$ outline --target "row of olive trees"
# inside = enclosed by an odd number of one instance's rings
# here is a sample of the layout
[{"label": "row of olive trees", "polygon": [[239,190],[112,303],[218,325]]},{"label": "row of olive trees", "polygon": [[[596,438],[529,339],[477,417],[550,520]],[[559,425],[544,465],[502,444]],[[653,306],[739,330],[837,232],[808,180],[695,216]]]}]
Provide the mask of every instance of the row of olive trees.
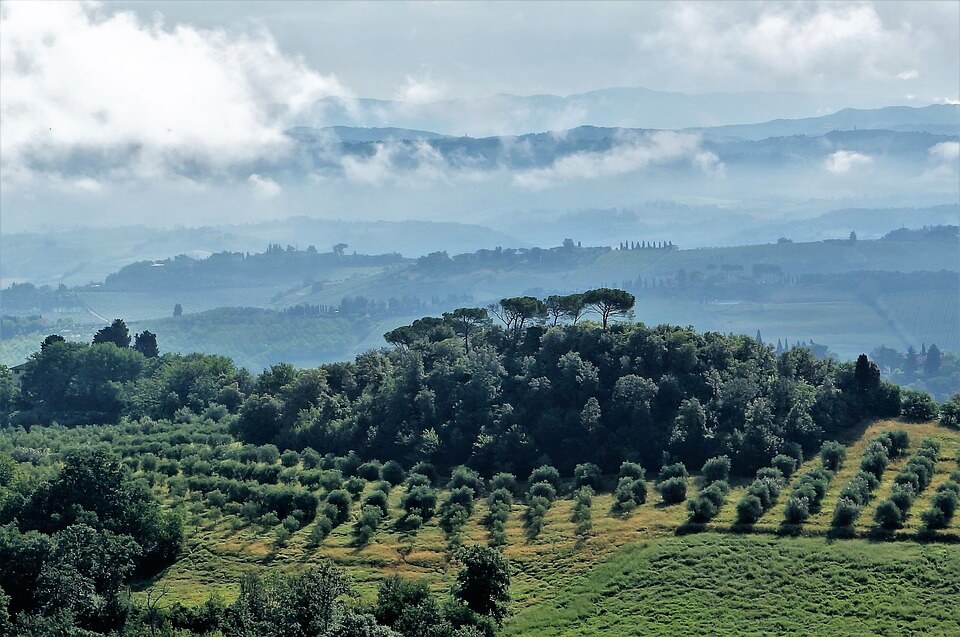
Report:
[{"label": "row of olive trees", "polygon": [[878,487],[883,473],[891,460],[902,456],[909,446],[909,436],[905,431],[898,430],[882,433],[869,443],[861,459],[860,470],[842,489],[833,515],[832,526],[840,528],[850,528],[861,514],[863,506],[872,498],[873,491]]},{"label": "row of olive trees", "polygon": [[916,497],[928,486],[934,475],[936,463],[939,459],[940,445],[936,440],[928,438],[922,441],[916,453],[898,473],[895,477],[891,495],[879,504],[875,512],[875,520],[880,527],[887,530],[901,528]]}]

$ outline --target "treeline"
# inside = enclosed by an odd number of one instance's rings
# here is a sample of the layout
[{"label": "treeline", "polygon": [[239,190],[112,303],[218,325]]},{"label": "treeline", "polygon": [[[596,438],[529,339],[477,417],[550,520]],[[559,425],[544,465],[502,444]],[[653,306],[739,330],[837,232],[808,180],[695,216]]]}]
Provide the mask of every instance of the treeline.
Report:
[{"label": "treeline", "polygon": [[334,270],[341,268],[378,267],[402,263],[404,259],[399,253],[378,255],[344,254],[346,244],[338,244],[332,252],[320,252],[312,246],[303,251],[288,245],[285,249],[278,244],[271,244],[264,253],[217,252],[204,259],[195,259],[185,255],[159,261],[144,261],[131,264],[106,277],[102,287],[114,290],[136,290],[162,288],[192,289],[231,286],[249,286],[253,282],[260,285],[281,280],[302,280],[309,277],[324,277]]},{"label": "treeline", "polygon": [[[422,319],[385,335],[397,348],[364,353],[355,360],[302,370],[279,364],[254,377],[222,358],[201,355],[149,357],[123,345],[126,338],[117,324],[103,330],[118,338],[90,346],[58,342],[48,344],[27,363],[17,396],[5,406],[16,422],[114,422],[120,417],[183,418],[217,408],[237,415],[234,431],[244,441],[293,449],[316,448],[342,455],[352,450],[366,458],[395,459],[409,465],[426,460],[444,468],[465,464],[488,476],[504,470],[522,474],[548,463],[569,474],[578,463],[591,462],[611,474],[626,460],[654,468],[678,460],[697,467],[708,457],[726,455],[737,474],[751,474],[780,453],[795,456],[815,452],[824,440],[839,435],[866,418],[900,415],[901,389],[881,380],[878,367],[862,355],[855,364],[818,359],[805,347],[775,353],[773,348],[747,337],[613,321],[630,313],[634,297],[620,290],[601,289],[564,297],[504,299],[492,308],[461,308],[442,317]],[[914,415],[936,417],[937,406],[922,394],[910,394],[908,403]],[[587,311],[600,322],[581,320]]]}]

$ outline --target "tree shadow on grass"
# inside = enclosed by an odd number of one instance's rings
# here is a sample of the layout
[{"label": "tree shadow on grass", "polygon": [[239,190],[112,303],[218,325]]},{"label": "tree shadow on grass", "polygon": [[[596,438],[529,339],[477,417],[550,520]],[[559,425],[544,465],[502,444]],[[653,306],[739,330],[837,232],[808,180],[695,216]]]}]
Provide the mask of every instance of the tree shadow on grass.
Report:
[{"label": "tree shadow on grass", "polygon": [[698,522],[690,518],[676,528],[674,535],[681,536],[704,532],[707,528],[705,522]]}]

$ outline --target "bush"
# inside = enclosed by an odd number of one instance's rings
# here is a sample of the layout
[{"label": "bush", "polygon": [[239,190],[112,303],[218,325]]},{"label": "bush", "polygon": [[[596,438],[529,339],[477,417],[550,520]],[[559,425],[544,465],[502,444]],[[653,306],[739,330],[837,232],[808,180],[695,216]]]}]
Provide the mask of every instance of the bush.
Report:
[{"label": "bush", "polygon": [[389,482],[384,480],[382,480],[373,485],[372,491],[378,491],[388,495],[392,489],[393,485]]},{"label": "bush", "polygon": [[596,489],[600,487],[601,477],[600,469],[596,464],[590,463],[577,464],[574,470],[574,482],[577,487],[589,487]]},{"label": "bush", "polygon": [[375,533],[381,521],[382,517],[380,508],[373,506],[364,506],[361,511],[361,515],[354,524],[353,531],[354,540],[357,545],[362,546],[368,544],[370,540]]},{"label": "bush", "polygon": [[687,483],[686,479],[682,477],[670,477],[660,483],[657,487],[658,492],[659,492],[664,503],[669,504],[676,504],[682,502],[686,499]]},{"label": "bush", "polygon": [[896,529],[901,527],[903,523],[903,514],[899,508],[890,500],[885,500],[878,505],[874,517],[876,523],[882,528],[888,530]]},{"label": "bush", "polygon": [[556,490],[560,490],[560,476],[558,470],[554,467],[547,465],[542,465],[531,472],[528,481],[531,484],[542,482],[546,482],[552,485]]},{"label": "bush", "polygon": [[339,489],[329,492],[325,502],[333,507],[333,515],[330,519],[337,525],[346,522],[349,517],[350,510],[352,503],[352,496],[347,490]]},{"label": "bush", "polygon": [[379,461],[373,460],[374,461],[363,462],[357,469],[357,476],[369,482],[380,481],[382,474],[382,468]]},{"label": "bush", "polygon": [[548,482],[542,481],[531,484],[528,494],[528,500],[532,500],[534,498],[543,498],[550,502],[556,499],[556,490],[552,484]]},{"label": "bush", "polygon": [[623,462],[620,467],[618,475],[618,479],[625,477],[629,477],[634,479],[645,480],[645,470],[640,464],[632,462]]},{"label": "bush", "polygon": [[737,521],[742,524],[753,524],[761,517],[764,512],[764,508],[759,497],[750,493],[746,493],[737,504]]},{"label": "bush", "polygon": [[909,447],[909,436],[907,432],[903,430],[893,430],[881,436],[880,438],[885,438],[890,442],[888,447],[890,458],[897,458],[903,456]]},{"label": "bush", "polygon": [[840,469],[846,457],[846,448],[838,442],[834,441],[825,441],[821,447],[820,454],[822,465],[828,470],[836,472]]},{"label": "bush", "polygon": [[490,490],[493,491],[501,489],[504,489],[514,495],[518,494],[517,479],[512,473],[501,472],[493,476],[490,481]]},{"label": "bush", "polygon": [[405,478],[405,473],[401,465],[396,460],[391,460],[384,463],[381,472],[382,479],[394,486],[401,484]]},{"label": "bush", "polygon": [[835,527],[850,527],[860,515],[861,509],[860,505],[850,499],[842,496],[837,502],[831,524]]},{"label": "bush", "polygon": [[676,478],[684,478],[688,477],[688,473],[684,464],[680,462],[662,467],[659,476],[659,480],[661,482]]},{"label": "bush", "polygon": [[799,524],[806,520],[810,514],[810,502],[808,498],[803,496],[792,496],[787,502],[785,508],[785,519],[792,524]]},{"label": "bush", "polygon": [[320,473],[318,484],[327,492],[341,489],[343,485],[343,476],[341,472],[337,470],[325,470]]},{"label": "bush", "polygon": [[416,486],[407,492],[401,500],[401,506],[406,512],[407,516],[414,514],[418,515],[424,522],[429,520],[435,515],[437,503],[437,499],[435,491],[431,488],[427,486]]},{"label": "bush", "polygon": [[287,449],[281,454],[280,459],[281,464],[285,467],[293,467],[297,465],[300,461],[300,455],[296,451]]},{"label": "bush", "polygon": [[952,396],[940,406],[940,412],[939,421],[941,426],[952,428],[960,428],[960,392]]},{"label": "bush", "polygon": [[486,500],[488,507],[492,508],[497,503],[505,503],[508,507],[513,504],[513,494],[508,490],[503,488],[499,488],[492,491],[488,495]]},{"label": "bush", "polygon": [[706,522],[710,520],[718,514],[722,506],[729,488],[725,481],[718,480],[699,492],[695,498],[687,503],[691,514],[692,519],[696,522]]},{"label": "bush", "polygon": [[611,512],[616,515],[625,515],[646,501],[647,493],[647,486],[645,480],[641,479],[636,479],[629,476],[623,476],[619,481],[614,493],[614,501],[611,507]]},{"label": "bush", "polygon": [[419,473],[410,473],[406,479],[406,486],[407,490],[417,486],[424,486],[431,487],[432,483],[429,477]]},{"label": "bush", "polygon": [[431,486],[435,484],[438,477],[438,473],[436,468],[433,464],[426,462],[419,462],[411,469],[410,473],[416,473],[427,477]]},{"label": "bush", "polygon": [[381,512],[382,516],[386,517],[389,513],[389,507],[387,494],[380,490],[373,490],[367,494],[363,500],[363,506],[376,506]]},{"label": "bush", "polygon": [[771,466],[780,470],[783,476],[788,479],[792,476],[797,467],[797,461],[795,458],[781,454],[777,454],[771,461]]},{"label": "bush", "polygon": [[904,389],[901,395],[901,418],[909,422],[925,422],[933,419],[937,417],[938,409],[936,403],[928,393],[922,391],[910,389]]},{"label": "bush", "polygon": [[[546,514],[550,506],[550,501],[544,497],[538,496],[534,496],[529,499],[527,508],[524,514],[524,524],[527,537],[532,540],[539,536],[542,530]],[[539,484],[547,484],[545,483],[536,483]]]},{"label": "bush", "polygon": [[483,489],[483,481],[477,472],[464,466],[458,466],[453,471],[448,486],[449,489],[457,489],[463,487],[469,488],[475,497],[479,497]]},{"label": "bush", "polygon": [[904,517],[911,507],[915,497],[915,494],[912,488],[908,486],[895,487],[891,493],[889,500],[895,504]]},{"label": "bush", "polygon": [[366,484],[364,480],[356,476],[348,478],[344,486],[345,490],[349,492],[356,500],[364,490]]},{"label": "bush", "polygon": [[320,545],[333,529],[334,525],[333,521],[325,516],[319,516],[316,521],[316,523],[310,534],[310,544],[315,547]]},{"label": "bush", "polygon": [[725,456],[718,456],[708,459],[704,464],[701,471],[701,484],[706,486],[718,481],[726,481],[729,479],[731,463],[729,457]]},{"label": "bush", "polygon": [[921,517],[925,527],[929,529],[939,529],[946,528],[950,523],[960,503],[960,484],[950,481],[943,484],[934,495],[931,501],[931,508],[923,513]]}]

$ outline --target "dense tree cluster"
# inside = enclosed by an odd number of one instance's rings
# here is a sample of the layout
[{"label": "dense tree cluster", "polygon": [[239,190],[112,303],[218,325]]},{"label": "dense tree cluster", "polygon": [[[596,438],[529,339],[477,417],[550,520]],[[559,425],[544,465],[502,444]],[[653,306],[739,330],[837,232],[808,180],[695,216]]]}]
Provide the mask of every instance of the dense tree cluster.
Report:
[{"label": "dense tree cluster", "polygon": [[30,634],[33,626],[45,627],[54,635],[59,625],[102,631],[122,625],[131,608],[121,593],[124,585],[135,574],[142,576],[152,574],[175,559],[182,541],[182,523],[176,515],[164,513],[147,485],[132,480],[127,467],[102,451],[72,453],[49,479],[37,483],[20,474],[15,464],[0,456],[0,589],[8,598],[4,610],[14,618],[22,634]]},{"label": "dense tree cluster", "polygon": [[[237,414],[232,430],[245,442],[295,449],[314,448],[341,454],[354,450],[363,457],[396,459],[409,466],[419,461],[434,461],[444,469],[464,463],[487,477],[503,469],[522,474],[547,461],[569,476],[578,464],[593,463],[607,475],[629,460],[651,468],[677,461],[698,466],[709,456],[727,455],[736,474],[749,475],[781,453],[792,457],[816,449],[826,437],[842,432],[863,418],[898,415],[902,406],[899,389],[881,380],[879,370],[863,355],[854,365],[817,360],[807,348],[793,348],[778,355],[755,339],[669,327],[602,321],[629,310],[634,298],[620,290],[592,290],[574,299],[505,298],[498,309],[503,326],[491,325],[484,310],[463,307],[440,318],[424,318],[386,335],[398,348],[364,353],[354,361],[301,370],[281,363],[254,378],[222,357],[200,355],[147,357],[139,349],[153,349],[153,334],[137,335],[143,347],[123,347],[124,329],[115,323],[102,331],[98,344],[51,343],[28,362],[18,396],[7,403],[18,411],[14,422],[115,422],[119,417],[185,419],[210,412]],[[578,321],[580,308],[594,308],[602,323]],[[570,324],[548,325],[551,311]]]}]

